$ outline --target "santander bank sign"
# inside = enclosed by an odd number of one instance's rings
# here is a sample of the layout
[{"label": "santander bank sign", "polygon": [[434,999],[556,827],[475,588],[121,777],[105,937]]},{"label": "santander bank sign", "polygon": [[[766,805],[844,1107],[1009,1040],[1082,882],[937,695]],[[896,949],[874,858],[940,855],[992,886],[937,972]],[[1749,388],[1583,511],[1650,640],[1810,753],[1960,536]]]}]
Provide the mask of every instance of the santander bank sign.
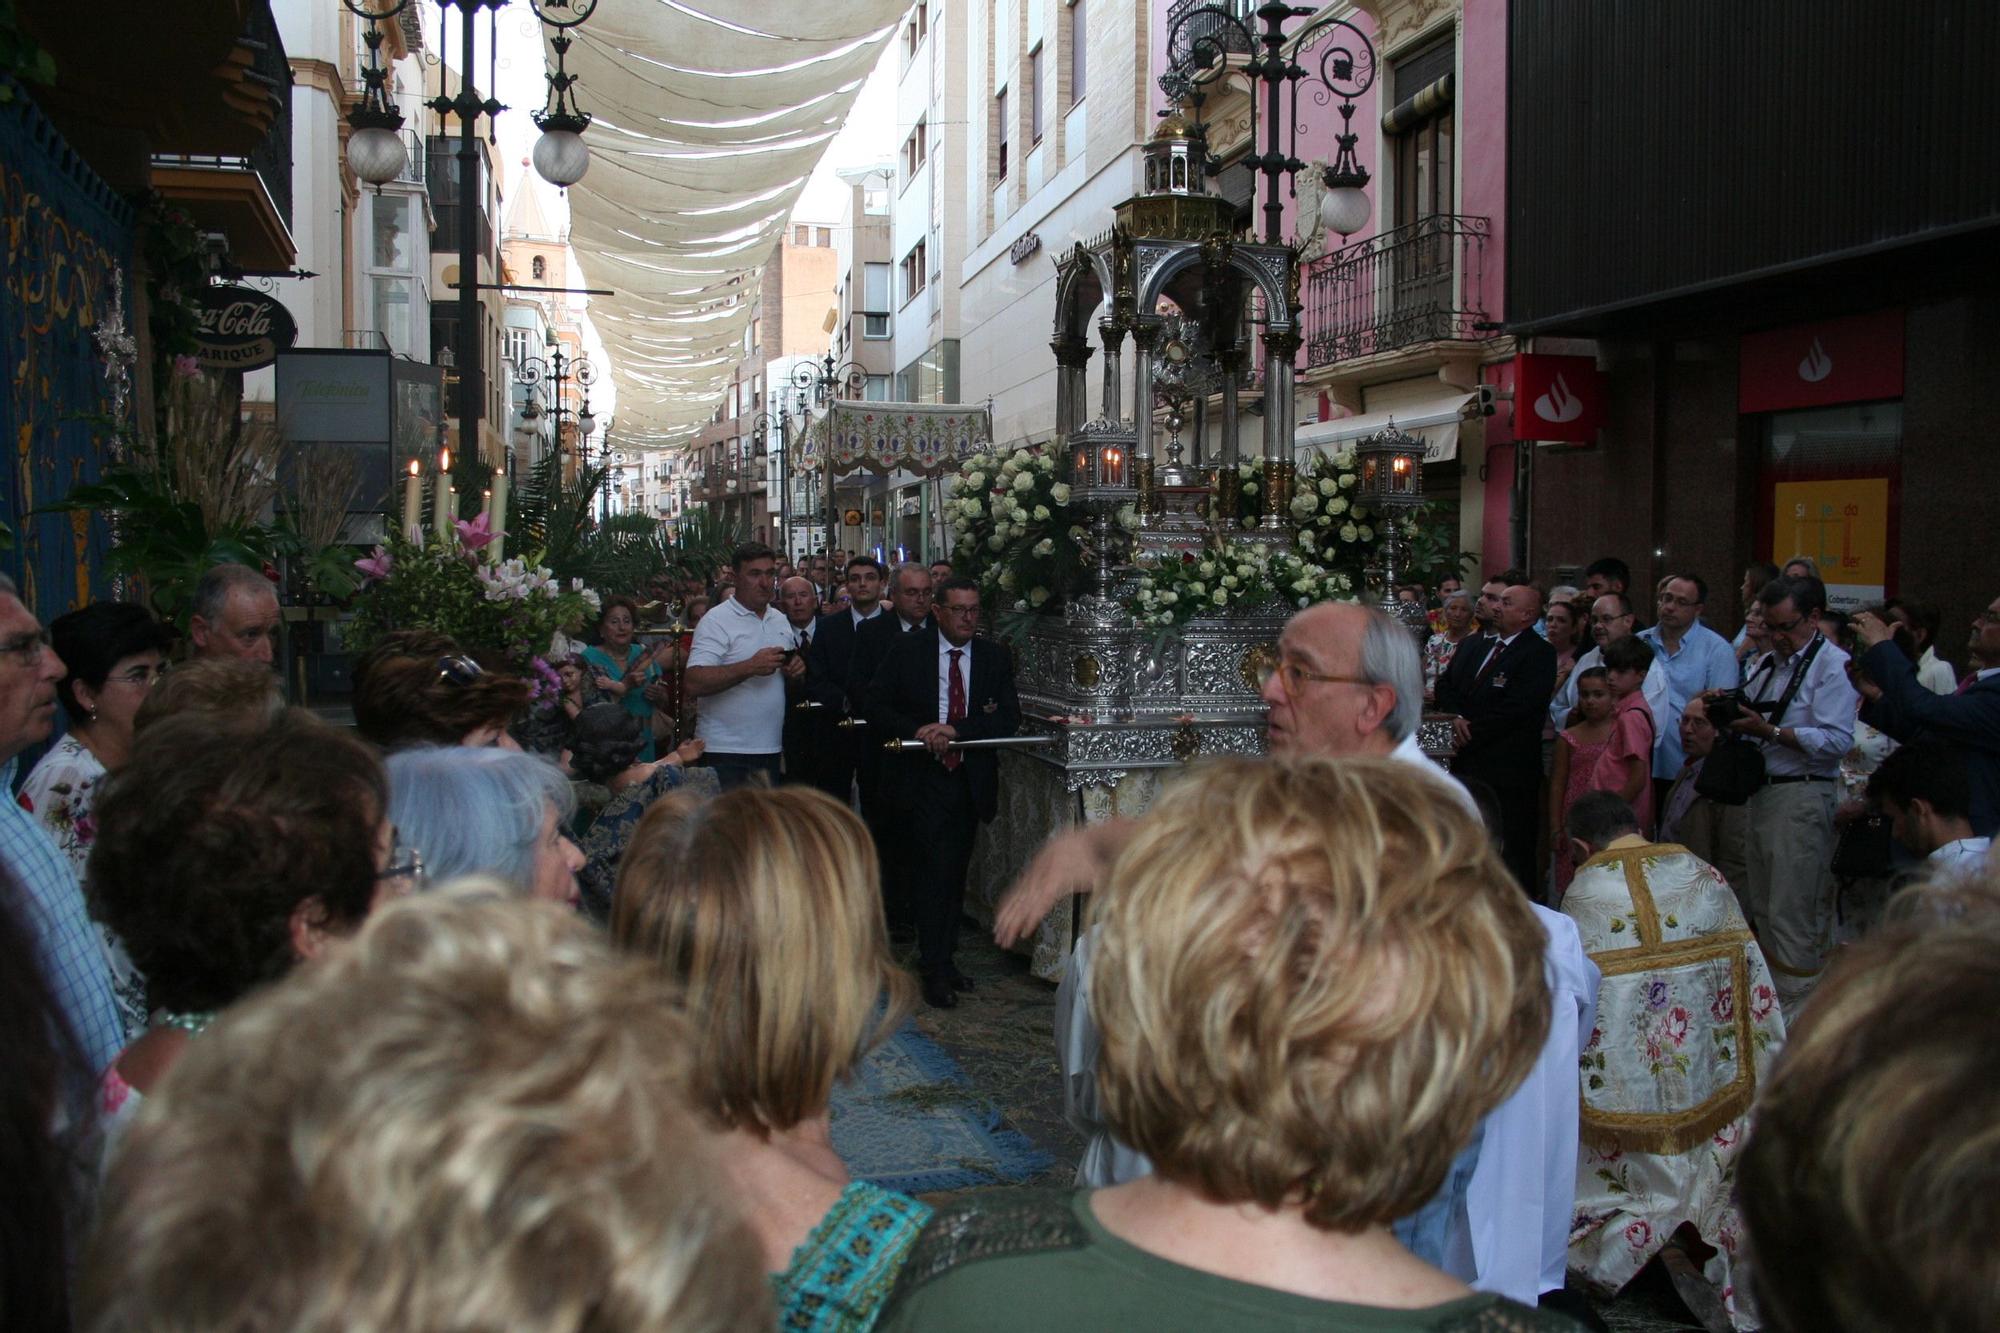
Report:
[{"label": "santander bank sign", "polygon": [[1593,357],[1524,353],[1516,357],[1516,404],[1515,433],[1520,439],[1555,442],[1594,443],[1607,418],[1604,378]]}]

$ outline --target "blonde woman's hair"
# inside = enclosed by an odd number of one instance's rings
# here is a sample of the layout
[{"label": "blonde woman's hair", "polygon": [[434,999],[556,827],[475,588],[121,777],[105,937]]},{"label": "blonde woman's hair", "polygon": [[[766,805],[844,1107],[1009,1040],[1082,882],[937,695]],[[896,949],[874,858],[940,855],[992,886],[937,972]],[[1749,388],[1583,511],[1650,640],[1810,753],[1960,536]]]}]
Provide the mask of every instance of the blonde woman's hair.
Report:
[{"label": "blonde woman's hair", "polygon": [[1990,867],[1981,879],[1903,891],[1917,897],[1873,935],[1841,951],[1810,999],[1758,1097],[1751,1134],[1738,1163],[1739,1195],[1748,1232],[1753,1292],[1766,1327],[1785,1333],[1813,1330],[1962,1329],[1989,1327],[2000,1292],[2000,1261],[1993,1244],[1993,1171],[2000,1158],[2000,1050],[1992,1027],[2000,1002],[2000,877]]},{"label": "blonde woman's hair", "polygon": [[1531,1068],[1547,1032],[1550,1001],[1543,974],[1544,931],[1477,824],[1443,783],[1401,762],[1355,759],[1218,760],[1162,795],[1111,872],[1089,998],[1103,1037],[1098,1077],[1108,1123],[1119,1138],[1150,1157],[1160,1175],[1219,1201],[1301,1206],[1308,1224],[1350,1233],[1406,1215],[1432,1196],[1481,1117],[1502,1100]]},{"label": "blonde woman's hair", "polygon": [[721,1125],[768,1135],[825,1112],[834,1087],[909,1012],[911,983],[890,959],[879,891],[877,857],[867,830],[852,812],[816,789],[790,787],[738,789],[708,800],[680,792],[658,800],[641,819],[620,862],[611,921],[612,940],[621,947],[654,959],[683,987],[696,1041],[694,1085],[699,1101]]},{"label": "blonde woman's hair", "polygon": [[407,898],[377,912],[354,940],[231,1011],[189,1047],[159,1091],[147,1098],[109,1173],[98,1232],[86,1260],[80,1330],[274,1330],[313,1333],[469,1328],[556,1332],[769,1330],[773,1319],[756,1247],[712,1175],[705,1139],[685,1100],[686,1023],[657,971],[615,956],[575,917],[490,883]]}]

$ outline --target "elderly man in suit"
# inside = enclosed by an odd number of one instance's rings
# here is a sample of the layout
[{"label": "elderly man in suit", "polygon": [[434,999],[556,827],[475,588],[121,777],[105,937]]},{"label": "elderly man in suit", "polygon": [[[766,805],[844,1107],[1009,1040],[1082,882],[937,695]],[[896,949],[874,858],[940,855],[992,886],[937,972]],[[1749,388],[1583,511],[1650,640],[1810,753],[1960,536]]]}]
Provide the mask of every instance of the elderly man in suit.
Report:
[{"label": "elderly man in suit", "polygon": [[955,1007],[958,993],[973,985],[953,961],[964,889],[978,823],[990,821],[998,811],[998,756],[992,750],[953,750],[950,742],[1013,736],[1021,717],[1010,655],[1003,645],[975,638],[980,612],[979,591],[970,579],[953,578],[941,585],[936,627],[897,639],[867,688],[870,744],[895,739],[921,739],[929,752],[884,755],[884,778],[909,824],[898,833],[909,845],[911,880],[924,999],[934,1007]]},{"label": "elderly man in suit", "polygon": [[1492,787],[1499,800],[1505,863],[1529,896],[1536,896],[1536,822],[1541,773],[1540,745],[1543,719],[1555,689],[1556,653],[1533,629],[1544,603],[1539,588],[1518,582],[1501,592],[1493,628],[1461,644],[1436,690],[1439,709],[1459,715],[1453,726],[1457,748],[1451,770],[1462,778],[1477,779]]},{"label": "elderly man in suit", "polygon": [[2000,598],[1995,598],[1974,621],[1968,647],[1975,673],[1954,695],[1935,695],[1921,686],[1914,663],[1891,642],[1893,627],[1865,611],[1854,618],[1851,628],[1866,647],[1860,659],[1858,685],[1863,696],[1861,719],[1902,743],[1931,740],[1949,743],[1965,754],[1972,789],[1970,812],[1973,833],[1990,838],[2000,831]]}]

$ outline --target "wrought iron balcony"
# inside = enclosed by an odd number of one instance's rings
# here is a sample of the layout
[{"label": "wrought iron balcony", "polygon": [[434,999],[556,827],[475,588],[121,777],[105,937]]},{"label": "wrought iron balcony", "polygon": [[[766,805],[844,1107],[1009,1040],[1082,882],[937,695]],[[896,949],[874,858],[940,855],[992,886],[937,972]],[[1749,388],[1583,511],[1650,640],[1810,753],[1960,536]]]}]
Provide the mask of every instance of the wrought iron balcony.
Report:
[{"label": "wrought iron balcony", "polygon": [[[1170,61],[1176,68],[1185,62],[1198,43],[1205,44],[1211,53],[1217,48],[1229,53],[1251,54],[1249,48],[1237,28],[1213,16],[1202,16],[1189,21],[1175,35],[1174,48],[1169,54]],[[1221,7],[1253,29],[1259,0],[1176,0],[1169,6],[1167,19],[1169,31],[1187,14],[1200,8]]]},{"label": "wrought iron balcony", "polygon": [[1488,321],[1484,290],[1484,254],[1490,220],[1477,216],[1438,214],[1336,250],[1307,267],[1304,278],[1304,323],[1307,367],[1319,367],[1429,342],[1485,339],[1493,334],[1480,326]]}]

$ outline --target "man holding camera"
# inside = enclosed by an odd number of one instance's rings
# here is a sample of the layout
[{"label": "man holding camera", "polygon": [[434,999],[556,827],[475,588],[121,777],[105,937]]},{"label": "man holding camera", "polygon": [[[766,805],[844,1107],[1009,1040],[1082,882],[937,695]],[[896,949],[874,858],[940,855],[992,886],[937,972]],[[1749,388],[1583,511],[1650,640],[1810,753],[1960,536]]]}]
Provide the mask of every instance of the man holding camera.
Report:
[{"label": "man holding camera", "polygon": [[802,679],[807,667],[796,645],[797,634],[784,614],[772,606],[776,565],[775,551],[762,543],[747,543],[734,548],[730,569],[734,579],[734,597],[716,604],[697,624],[689,654],[685,680],[688,696],[701,699],[696,735],[707,744],[702,762],[715,769],[722,789],[745,785],[762,773],[774,784],[780,779],[786,706],[786,681]]},{"label": "man holding camera", "polygon": [[1766,770],[1763,785],[1751,795],[1746,808],[1746,878],[1738,893],[1769,963],[1789,1020],[1817,982],[1831,946],[1834,888],[1831,870],[1839,763],[1851,744],[1860,700],[1847,675],[1848,654],[1819,634],[1819,616],[1825,608],[1824,585],[1815,577],[1781,577],[1768,583],[1758,597],[1773,648],[1752,662],[1741,691],[1712,691],[1705,696],[1707,716],[1719,726],[1758,743]]}]

